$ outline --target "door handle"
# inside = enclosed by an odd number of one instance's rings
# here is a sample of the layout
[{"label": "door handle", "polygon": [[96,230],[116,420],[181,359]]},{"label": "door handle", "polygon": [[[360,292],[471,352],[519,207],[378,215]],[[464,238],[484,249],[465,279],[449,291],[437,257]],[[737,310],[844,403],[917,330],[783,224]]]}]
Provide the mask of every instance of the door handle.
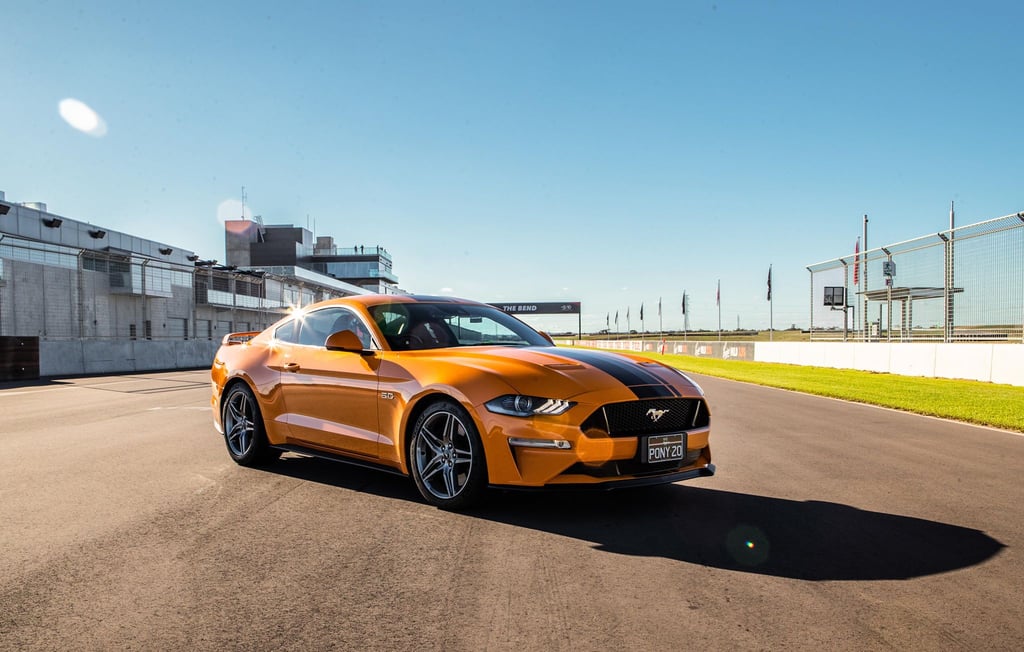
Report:
[{"label": "door handle", "polygon": [[288,363],[284,364],[284,370],[288,372],[298,372],[300,369],[300,364],[293,362]]}]

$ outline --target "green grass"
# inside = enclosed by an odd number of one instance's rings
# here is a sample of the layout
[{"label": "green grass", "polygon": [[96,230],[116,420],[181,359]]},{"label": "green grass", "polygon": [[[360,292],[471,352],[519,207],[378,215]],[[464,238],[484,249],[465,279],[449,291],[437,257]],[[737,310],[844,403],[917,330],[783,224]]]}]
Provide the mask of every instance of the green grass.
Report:
[{"label": "green grass", "polygon": [[922,414],[1024,432],[1024,388],[973,381],[914,377],[850,370],[771,363],[737,361],[676,355],[662,355],[655,353],[637,353],[690,372],[892,408]]}]

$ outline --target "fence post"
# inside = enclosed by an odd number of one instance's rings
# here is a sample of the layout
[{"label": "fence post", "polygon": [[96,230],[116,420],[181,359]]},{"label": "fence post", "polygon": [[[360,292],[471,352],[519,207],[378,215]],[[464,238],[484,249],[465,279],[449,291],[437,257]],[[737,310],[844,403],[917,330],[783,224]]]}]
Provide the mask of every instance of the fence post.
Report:
[{"label": "fence post", "polygon": [[[149,260],[145,259],[140,266],[141,276],[141,301],[142,313],[143,339],[152,339],[152,326],[149,322],[148,317],[146,294],[146,270]],[[131,271],[131,260],[129,257],[129,274]],[[149,323],[149,328],[146,327]]]},{"label": "fence post", "polygon": [[849,309],[850,305],[849,300],[849,291],[850,273],[849,266],[843,261],[844,275],[844,283],[843,304],[842,308],[844,325],[843,332],[843,341],[847,343],[849,335]]},{"label": "fence post", "polygon": [[[868,322],[868,313],[869,301],[867,297],[868,285],[868,258],[867,254],[868,250],[868,217],[865,213],[863,217],[863,251],[861,255],[864,261],[863,268],[860,273],[861,286],[863,291],[863,306],[861,314],[861,324],[863,331],[863,341],[870,341],[870,328]],[[859,261],[856,262],[859,266]]]},{"label": "fence post", "polygon": [[809,333],[809,337],[812,341],[814,338],[814,271],[808,267],[808,269],[810,276],[810,287],[809,291],[810,297],[810,314]]},{"label": "fence post", "polygon": [[192,291],[191,295],[192,331],[194,340],[200,340],[198,330],[198,307],[196,287],[197,269],[194,264],[189,271],[189,276],[191,280],[191,287]]},{"label": "fence post", "polygon": [[944,237],[945,261],[944,302],[944,342],[952,342],[954,334],[954,298],[955,294],[954,245],[954,235],[955,222],[953,206],[951,202],[948,238]]},{"label": "fence post", "polygon": [[78,296],[77,298],[78,336],[82,340],[85,336],[84,296],[84,280],[83,257],[85,251],[80,249],[77,256],[76,271],[76,284]]},{"label": "fence post", "polygon": [[892,253],[884,247],[881,250],[887,254],[887,260],[890,266],[888,274],[883,274],[886,283],[887,297],[886,299],[887,303],[887,341],[892,342],[892,318],[893,314],[892,305],[892,286],[894,282],[894,275],[892,272]]}]

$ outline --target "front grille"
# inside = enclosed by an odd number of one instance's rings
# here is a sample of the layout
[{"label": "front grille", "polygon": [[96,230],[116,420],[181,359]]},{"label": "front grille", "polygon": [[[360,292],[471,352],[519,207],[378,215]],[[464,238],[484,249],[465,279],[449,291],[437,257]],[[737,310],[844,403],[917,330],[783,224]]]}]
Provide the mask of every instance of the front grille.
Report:
[{"label": "front grille", "polygon": [[611,404],[600,407],[581,424],[582,430],[596,429],[607,432],[610,437],[629,437],[652,434],[686,431],[707,426],[709,422],[708,411],[703,399],[695,398],[679,398],[677,399],[653,399]]}]

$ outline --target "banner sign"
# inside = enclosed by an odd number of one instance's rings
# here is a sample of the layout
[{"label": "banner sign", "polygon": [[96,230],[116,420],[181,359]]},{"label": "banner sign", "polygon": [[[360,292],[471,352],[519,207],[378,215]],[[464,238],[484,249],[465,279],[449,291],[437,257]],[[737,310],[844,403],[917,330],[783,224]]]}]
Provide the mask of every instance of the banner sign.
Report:
[{"label": "banner sign", "polygon": [[507,313],[514,314],[581,314],[581,302],[535,302],[531,303],[519,302],[509,302],[507,303],[491,303],[491,305]]}]

